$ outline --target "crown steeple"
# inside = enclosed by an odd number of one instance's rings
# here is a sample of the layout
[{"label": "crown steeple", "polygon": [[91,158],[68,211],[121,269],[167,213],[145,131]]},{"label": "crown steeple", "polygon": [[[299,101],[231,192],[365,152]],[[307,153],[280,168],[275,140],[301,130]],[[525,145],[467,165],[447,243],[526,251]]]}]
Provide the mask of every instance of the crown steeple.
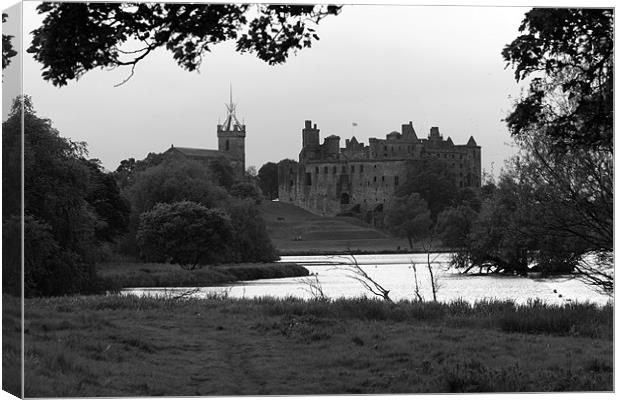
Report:
[{"label": "crown steeple", "polygon": [[243,130],[244,126],[239,122],[236,116],[236,105],[233,101],[232,94],[232,85],[230,85],[229,94],[229,103],[225,105],[227,109],[227,116],[224,122],[221,126],[223,131],[228,131]]}]

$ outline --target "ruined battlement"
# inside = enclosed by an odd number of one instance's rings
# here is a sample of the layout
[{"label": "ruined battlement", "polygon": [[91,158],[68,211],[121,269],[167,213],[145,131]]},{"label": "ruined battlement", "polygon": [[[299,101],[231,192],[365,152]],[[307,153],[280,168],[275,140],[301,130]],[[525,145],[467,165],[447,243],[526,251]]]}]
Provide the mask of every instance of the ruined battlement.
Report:
[{"label": "ruined battlement", "polygon": [[279,201],[290,202],[319,214],[332,215],[354,208],[361,210],[382,210],[387,207],[398,186],[406,181],[406,161],[433,158],[443,159],[455,179],[457,187],[481,187],[481,149],[471,136],[466,144],[455,145],[451,137],[444,139],[438,127],[431,127],[428,137],[419,139],[412,123],[402,124],[400,132],[392,131],[385,135],[385,139],[369,138],[368,145],[358,141],[355,136],[345,140],[344,147],[340,147],[341,137],[334,135],[329,135],[320,142],[320,131],[311,120],[306,120],[302,132],[302,148],[299,154],[299,163],[285,171],[279,171]]}]

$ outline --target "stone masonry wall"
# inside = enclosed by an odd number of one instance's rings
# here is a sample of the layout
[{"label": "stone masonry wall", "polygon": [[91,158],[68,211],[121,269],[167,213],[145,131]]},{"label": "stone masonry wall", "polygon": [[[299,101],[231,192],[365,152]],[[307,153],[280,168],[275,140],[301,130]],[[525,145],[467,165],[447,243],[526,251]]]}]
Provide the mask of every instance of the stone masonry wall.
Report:
[{"label": "stone masonry wall", "polygon": [[[408,160],[428,158],[438,158],[447,163],[455,178],[457,187],[481,187],[481,149],[471,137],[467,145],[454,145],[450,138],[444,141],[436,127],[432,129],[428,139],[417,139],[411,123],[402,126],[403,133],[393,132],[387,135],[385,139],[370,139],[370,146],[365,146],[354,138],[346,141],[346,147],[336,151],[335,143],[339,142],[340,138],[332,135],[326,138],[324,144],[318,145],[315,136],[309,145],[301,150],[299,163],[289,160],[278,165],[279,193],[279,201],[292,203],[315,213],[326,215],[333,215],[356,208],[363,214],[376,211],[380,212],[389,207],[391,199],[398,187],[406,181],[406,165]],[[305,135],[310,129],[310,121],[306,121]],[[315,124],[311,133],[319,135]]]}]

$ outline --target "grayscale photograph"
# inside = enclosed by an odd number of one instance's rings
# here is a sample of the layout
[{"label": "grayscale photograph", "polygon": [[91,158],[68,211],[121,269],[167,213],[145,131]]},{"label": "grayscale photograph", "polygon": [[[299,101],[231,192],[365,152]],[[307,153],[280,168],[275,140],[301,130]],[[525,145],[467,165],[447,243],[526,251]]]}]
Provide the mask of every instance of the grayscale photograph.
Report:
[{"label": "grayscale photograph", "polygon": [[488,4],[401,1],[390,4],[147,2],[17,1],[2,8],[2,390],[18,398],[351,395],[489,393],[596,393],[611,398],[614,390],[614,12],[613,2]]}]

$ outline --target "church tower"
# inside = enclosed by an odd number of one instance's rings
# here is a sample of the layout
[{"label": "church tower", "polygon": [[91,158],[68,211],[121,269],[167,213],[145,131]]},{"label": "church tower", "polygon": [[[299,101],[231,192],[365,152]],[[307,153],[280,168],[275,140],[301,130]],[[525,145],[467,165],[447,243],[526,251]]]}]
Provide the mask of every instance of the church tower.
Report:
[{"label": "church tower", "polygon": [[239,122],[235,114],[236,106],[232,100],[232,89],[231,87],[229,104],[226,104],[228,114],[223,124],[217,124],[218,150],[229,155],[234,168],[239,170],[242,175],[245,170],[245,145],[246,127]]}]

